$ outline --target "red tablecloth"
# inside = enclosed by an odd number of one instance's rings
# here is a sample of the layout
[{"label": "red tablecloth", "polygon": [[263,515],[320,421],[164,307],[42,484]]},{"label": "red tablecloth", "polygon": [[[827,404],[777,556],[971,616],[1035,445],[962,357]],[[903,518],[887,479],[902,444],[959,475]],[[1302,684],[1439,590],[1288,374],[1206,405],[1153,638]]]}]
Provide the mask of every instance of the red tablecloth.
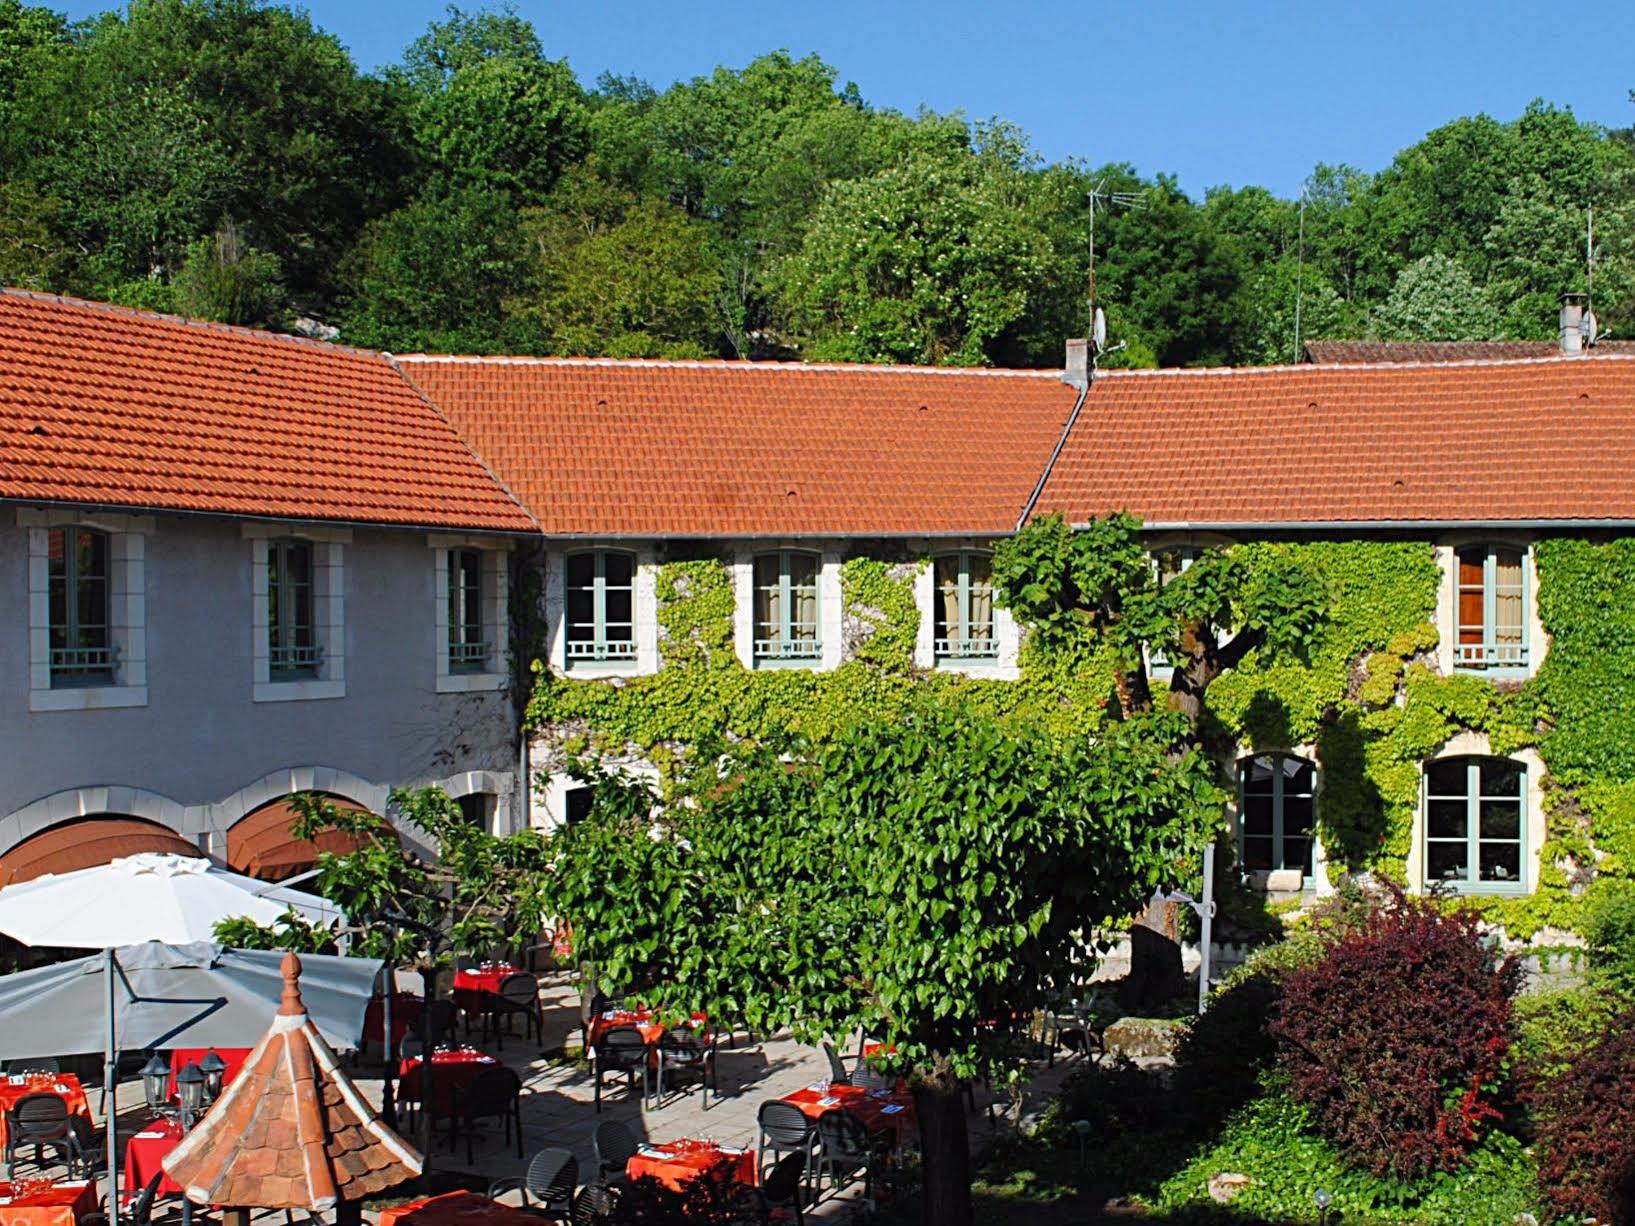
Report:
[{"label": "red tablecloth", "polygon": [[[171,1071],[168,1086],[168,1095],[172,1100],[177,1097],[177,1076],[190,1063],[199,1064],[210,1049],[206,1048],[178,1048],[172,1050],[170,1060]],[[226,1066],[223,1076],[223,1085],[230,1084],[239,1073],[252,1048],[216,1048],[216,1053]]]},{"label": "red tablecloth", "polygon": [[156,1174],[162,1176],[158,1192],[159,1196],[180,1196],[182,1190],[162,1170],[163,1159],[179,1142],[184,1134],[178,1121],[168,1118],[151,1121],[127,1140],[121,1187],[122,1203],[134,1199]]},{"label": "red tablecloth", "polygon": [[0,1077],[0,1145],[4,1144],[5,1132],[3,1112],[11,1110],[19,1100],[32,1094],[51,1093],[65,1099],[71,1114],[83,1117],[89,1124],[91,1117],[84,1090],[77,1076],[67,1073],[34,1074]]},{"label": "red tablecloth", "polygon": [[916,1127],[912,1097],[899,1092],[883,1095],[854,1086],[833,1084],[825,1091],[809,1086],[784,1096],[784,1101],[792,1103],[810,1118],[816,1119],[831,1109],[840,1108],[857,1118],[870,1133],[891,1132],[893,1145],[900,1146],[913,1137]]},{"label": "red tablecloth", "polygon": [[[437,1115],[451,1115],[459,1096],[484,1068],[498,1067],[499,1061],[475,1049],[465,1048],[460,1050],[434,1052],[432,1058],[433,1108]],[[401,1062],[399,1070],[400,1083],[397,1097],[399,1102],[421,1102],[422,1081],[421,1062],[419,1057]]]},{"label": "red tablecloth", "polygon": [[98,1192],[94,1184],[87,1181],[65,1181],[35,1190],[24,1190],[21,1195],[13,1196],[13,1184],[0,1181],[0,1226],[73,1226],[83,1216],[96,1211],[99,1204]]},{"label": "red tablecloth", "polygon": [[460,1008],[468,1013],[482,1013],[487,1009],[488,999],[497,994],[501,983],[511,975],[525,973],[520,967],[508,966],[481,968],[456,971],[453,978],[453,996]]},{"label": "red tablecloth", "polygon": [[494,1201],[473,1192],[457,1191],[381,1209],[378,1226],[540,1226],[541,1218],[519,1208]]},{"label": "red tablecloth", "polygon": [[686,1182],[724,1163],[732,1163],[732,1177],[739,1182],[754,1186],[758,1181],[754,1150],[727,1149],[707,1141],[686,1139],[679,1139],[662,1145],[644,1147],[627,1162],[627,1176],[632,1180],[642,1177],[654,1177],[670,1189],[679,1191]]},{"label": "red tablecloth", "polygon": [[[424,1001],[418,994],[400,992],[394,995],[392,1002],[392,1034],[391,1049],[395,1052],[411,1026],[418,1024],[424,1010]],[[366,1009],[361,1040],[365,1042],[381,1043],[384,1025],[384,1002],[379,996],[370,1000]]]},{"label": "red tablecloth", "polygon": [[[675,1027],[666,1025],[653,1010],[643,1006],[633,1008],[609,1010],[591,1019],[589,1045],[593,1048],[608,1030],[617,1027],[632,1026],[638,1029],[647,1043],[654,1043],[664,1031]],[[703,1040],[708,1041],[707,1014],[694,1012],[688,1022],[679,1025],[689,1025]]]}]

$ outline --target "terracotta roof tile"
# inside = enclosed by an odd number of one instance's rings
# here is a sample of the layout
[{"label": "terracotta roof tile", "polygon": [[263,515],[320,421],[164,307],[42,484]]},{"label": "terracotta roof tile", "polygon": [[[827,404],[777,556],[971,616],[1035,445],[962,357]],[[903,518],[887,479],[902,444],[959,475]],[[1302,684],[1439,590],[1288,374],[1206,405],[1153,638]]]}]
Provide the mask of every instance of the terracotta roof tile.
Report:
[{"label": "terracotta roof tile", "polygon": [[[1303,347],[1306,361],[1322,364],[1429,362],[1560,357],[1559,343],[1555,341],[1455,341],[1420,342],[1328,340],[1306,342]],[[1635,340],[1601,340],[1590,350],[1590,356],[1635,353]]]},{"label": "terracotta roof tile", "polygon": [[297,338],[201,323],[14,290],[0,290],[0,499],[381,524],[528,532],[533,523],[441,417],[377,354]]},{"label": "terracotta roof tile", "polygon": [[1046,482],[1034,512],[1064,511],[1073,522],[1124,509],[1151,523],[1200,525],[1635,520],[1635,357],[1600,357],[1418,365],[1328,366],[1108,373],[1097,380]]},{"label": "terracotta roof tile", "polygon": [[418,1176],[422,1168],[422,1156],[381,1122],[307,1017],[299,995],[299,958],[291,953],[284,958],[284,1000],[271,1028],[247,1059],[240,1073],[199,1123],[164,1159],[164,1169],[194,1203],[253,1208],[328,1210],[341,1201],[355,1201]]},{"label": "terracotta roof tile", "polygon": [[1031,494],[1071,412],[1077,394],[1050,371],[1014,372],[866,366],[547,359],[451,359],[418,357],[395,358],[406,375],[438,406],[533,513],[546,534],[603,536],[918,535],[1009,532]]}]

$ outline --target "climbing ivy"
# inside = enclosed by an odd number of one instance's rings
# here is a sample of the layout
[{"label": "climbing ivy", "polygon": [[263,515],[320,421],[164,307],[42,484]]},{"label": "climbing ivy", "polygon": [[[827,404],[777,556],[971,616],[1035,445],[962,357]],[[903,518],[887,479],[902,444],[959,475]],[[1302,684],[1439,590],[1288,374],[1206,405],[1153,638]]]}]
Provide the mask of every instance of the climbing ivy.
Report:
[{"label": "climbing ivy", "polygon": [[[1232,562],[1248,576],[1288,573],[1293,563],[1318,577],[1329,597],[1326,617],[1305,659],[1263,660],[1254,652],[1208,687],[1204,716],[1224,741],[1248,751],[1313,748],[1323,767],[1317,825],[1333,871],[1367,870],[1399,878],[1406,873],[1423,763],[1462,731],[1484,733],[1497,755],[1535,747],[1546,764],[1547,840],[1540,853],[1537,891],[1526,898],[1478,898],[1477,905],[1516,937],[1581,926],[1587,904],[1611,882],[1635,878],[1635,541],[1596,542],[1555,537],[1535,544],[1540,616],[1551,642],[1537,678],[1522,685],[1436,672],[1434,611],[1441,577],[1430,541],[1253,542],[1231,546]],[[657,567],[658,621],[663,668],[654,674],[589,681],[551,674],[537,665],[528,725],[565,754],[632,752],[664,766],[692,746],[740,737],[778,745],[800,737],[822,743],[859,721],[893,722],[921,695],[961,701],[991,715],[1021,720],[1062,741],[1105,729],[1117,668],[1107,648],[1065,626],[1023,636],[1016,679],[998,680],[922,668],[914,661],[920,618],[913,591],[927,558],[859,555],[842,563],[844,663],[830,671],[746,669],[734,650],[734,593],[729,569],[718,556],[668,560]]]}]

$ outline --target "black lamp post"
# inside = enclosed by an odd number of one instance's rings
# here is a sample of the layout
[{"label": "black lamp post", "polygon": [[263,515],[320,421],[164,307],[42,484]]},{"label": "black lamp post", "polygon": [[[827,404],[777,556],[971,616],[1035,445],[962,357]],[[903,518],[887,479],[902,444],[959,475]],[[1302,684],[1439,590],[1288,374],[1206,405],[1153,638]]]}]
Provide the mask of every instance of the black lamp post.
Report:
[{"label": "black lamp post", "polygon": [[177,1091],[184,1130],[190,1129],[201,1113],[203,1108],[206,1079],[198,1064],[191,1062],[177,1075]]},{"label": "black lamp post", "polygon": [[140,1074],[147,1106],[156,1115],[164,1113],[168,1110],[170,1066],[168,1062],[156,1052],[143,1067]]},{"label": "black lamp post", "polygon": [[227,1065],[212,1046],[198,1064],[205,1081],[204,1091],[205,1101],[212,1103],[218,1098],[222,1092]]}]

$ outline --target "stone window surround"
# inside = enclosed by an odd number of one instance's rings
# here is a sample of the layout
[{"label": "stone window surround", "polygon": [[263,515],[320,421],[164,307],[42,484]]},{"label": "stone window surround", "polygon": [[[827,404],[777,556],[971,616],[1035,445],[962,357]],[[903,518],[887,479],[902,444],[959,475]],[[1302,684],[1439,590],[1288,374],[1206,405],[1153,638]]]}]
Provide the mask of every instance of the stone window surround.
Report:
[{"label": "stone window surround", "polygon": [[1331,893],[1333,888],[1327,869],[1327,857],[1320,833],[1320,817],[1325,778],[1325,770],[1315,744],[1310,742],[1287,745],[1251,745],[1241,741],[1235,748],[1230,764],[1233,778],[1233,786],[1227,805],[1228,826],[1234,847],[1240,847],[1243,832],[1238,779],[1241,766],[1248,758],[1264,755],[1284,755],[1300,758],[1314,765],[1313,799],[1314,817],[1311,874],[1305,877],[1297,870],[1258,871],[1243,874],[1250,888],[1281,896],[1311,893],[1321,896]]},{"label": "stone window surround", "polygon": [[926,559],[914,577],[914,599],[919,618],[914,654],[916,667],[997,680],[1014,680],[1019,678],[1018,656],[1021,632],[1010,611],[1000,607],[996,598],[993,608],[993,630],[998,654],[987,660],[937,659],[934,652],[936,592],[934,559],[937,555],[970,552],[992,554],[996,541],[981,536],[910,541],[912,555]]},{"label": "stone window surround", "polygon": [[[653,542],[622,539],[592,539],[554,543],[543,556],[546,624],[550,627],[549,664],[553,671],[584,679],[641,675],[656,672],[660,664],[655,566],[656,552]],[[568,555],[602,550],[634,554],[634,637],[636,652],[634,661],[580,661],[567,668],[566,584]]]},{"label": "stone window surround", "polygon": [[[726,555],[734,596],[734,650],[741,664],[748,669],[806,669],[826,672],[840,666],[843,654],[843,611],[840,570],[843,553],[838,543],[807,538],[789,537],[732,542]],[[754,559],[757,555],[787,551],[802,552],[818,556],[817,586],[820,654],[816,660],[780,662],[755,661],[754,654]]]},{"label": "stone window surround", "polygon": [[[509,684],[509,553],[515,542],[505,538],[430,533],[426,539],[434,571],[436,670],[435,689],[440,694],[500,690]],[[483,671],[459,673],[451,670],[448,647],[449,550],[474,548],[482,553],[481,585],[482,625],[490,648],[489,667]]]},{"label": "stone window surround", "polygon": [[1543,792],[1544,762],[1534,748],[1523,748],[1506,755],[1494,754],[1487,734],[1467,731],[1456,734],[1433,755],[1421,763],[1418,800],[1414,816],[1411,847],[1406,868],[1410,890],[1425,890],[1427,784],[1424,767],[1435,761],[1451,757],[1502,757],[1521,763],[1526,771],[1523,796],[1522,881],[1519,889],[1491,891],[1454,889],[1459,893],[1531,895],[1538,885],[1540,851],[1548,836]]},{"label": "stone window surround", "polygon": [[[154,517],[61,508],[44,509],[18,508],[16,521],[28,534],[29,657],[29,709],[36,712],[144,707],[148,704],[146,644],[146,538],[156,530]],[[110,640],[120,649],[113,684],[52,688],[50,674],[49,581],[49,533],[53,528],[89,527],[108,534],[110,559]]]},{"label": "stone window surround", "polygon": [[[1439,575],[1435,621],[1439,636],[1435,654],[1436,667],[1445,677],[1457,673],[1480,676],[1487,675],[1507,680],[1529,678],[1536,674],[1549,649],[1549,639],[1541,623],[1538,608],[1538,581],[1532,535],[1501,531],[1472,531],[1447,535],[1437,540],[1434,546]],[[1524,669],[1459,669],[1455,663],[1457,624],[1457,550],[1469,545],[1521,549],[1523,556],[1523,584],[1527,607],[1524,611],[1527,650],[1527,663]]]},{"label": "stone window surround", "polygon": [[[344,549],[353,540],[351,528],[295,523],[255,522],[241,525],[241,535],[249,544],[252,609],[252,699],[256,702],[338,699],[345,697],[345,588]],[[314,634],[324,653],[318,678],[274,682],[270,675],[267,562],[269,541],[289,537],[314,544]]]}]

